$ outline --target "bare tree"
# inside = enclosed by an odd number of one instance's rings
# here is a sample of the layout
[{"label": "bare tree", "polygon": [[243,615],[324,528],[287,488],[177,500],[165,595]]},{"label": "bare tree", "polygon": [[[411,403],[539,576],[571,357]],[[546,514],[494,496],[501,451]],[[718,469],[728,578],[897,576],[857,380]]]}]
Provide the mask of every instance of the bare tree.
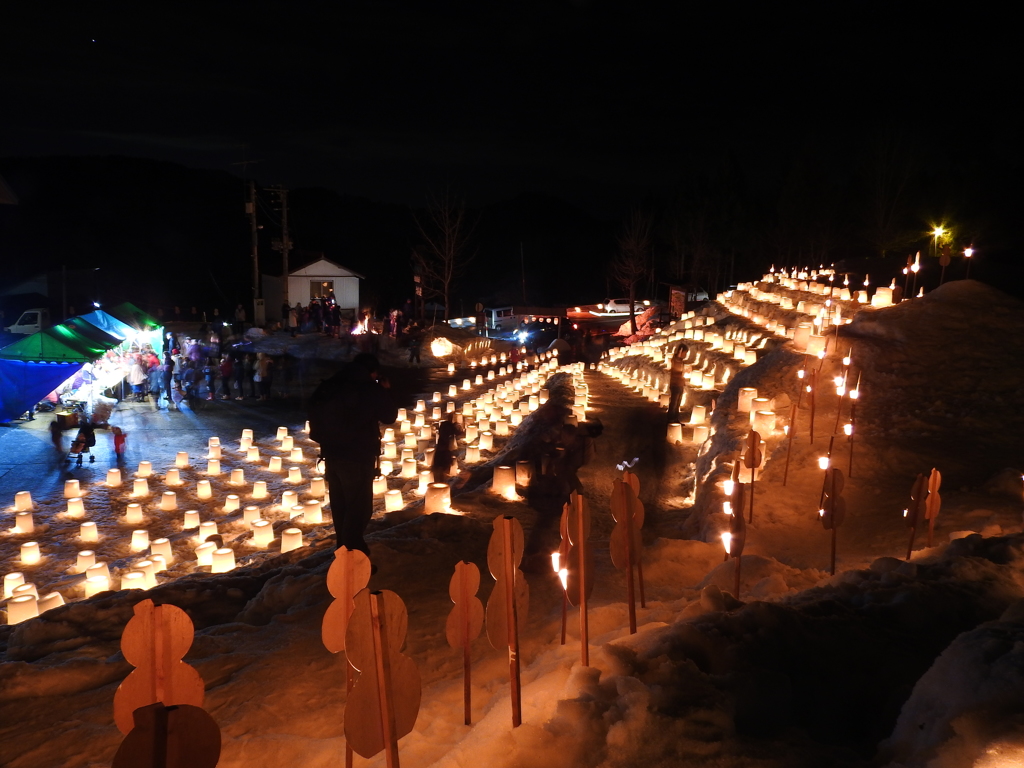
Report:
[{"label": "bare tree", "polygon": [[412,258],[422,278],[424,299],[437,298],[443,301],[445,309],[444,319],[448,321],[450,314],[452,289],[472,258],[467,246],[474,227],[468,222],[464,201],[453,196],[447,188],[444,194],[431,194],[424,216],[413,216],[424,243],[423,247],[415,249]]},{"label": "bare tree", "polygon": [[650,274],[652,265],[651,253],[653,221],[650,215],[635,209],[626,220],[623,232],[618,239],[619,251],[610,264],[610,277],[624,291],[628,292],[631,331],[634,336],[637,332],[635,316],[636,290],[638,285]]}]

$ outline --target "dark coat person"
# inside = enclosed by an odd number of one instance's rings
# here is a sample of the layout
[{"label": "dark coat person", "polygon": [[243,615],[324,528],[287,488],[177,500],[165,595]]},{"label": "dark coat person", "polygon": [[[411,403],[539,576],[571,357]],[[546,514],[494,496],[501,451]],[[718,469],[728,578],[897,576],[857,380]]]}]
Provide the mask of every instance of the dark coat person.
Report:
[{"label": "dark coat person", "polygon": [[380,453],[380,424],[392,424],[397,418],[397,409],[388,392],[388,381],[377,382],[379,363],[373,354],[364,353],[358,355],[336,375],[320,384],[309,402],[310,438],[318,443],[326,465],[325,473],[330,495],[330,505],[336,537],[336,545],[361,550],[369,556],[369,548],[362,536],[373,512],[373,482]]}]

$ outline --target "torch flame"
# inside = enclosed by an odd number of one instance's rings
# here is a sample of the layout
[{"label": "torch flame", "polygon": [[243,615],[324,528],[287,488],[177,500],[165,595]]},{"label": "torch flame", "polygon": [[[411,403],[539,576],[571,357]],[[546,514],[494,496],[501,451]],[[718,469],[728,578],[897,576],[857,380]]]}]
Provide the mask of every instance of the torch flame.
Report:
[{"label": "torch flame", "polygon": [[726,554],[730,554],[731,542],[732,534],[729,532],[724,532],[721,534],[721,538]]},{"label": "torch flame", "polygon": [[556,551],[551,554],[553,569],[556,574],[560,571],[560,552]]},{"label": "torch flame", "polygon": [[561,568],[558,573],[563,589],[563,590],[567,590],[568,570],[564,568]]}]

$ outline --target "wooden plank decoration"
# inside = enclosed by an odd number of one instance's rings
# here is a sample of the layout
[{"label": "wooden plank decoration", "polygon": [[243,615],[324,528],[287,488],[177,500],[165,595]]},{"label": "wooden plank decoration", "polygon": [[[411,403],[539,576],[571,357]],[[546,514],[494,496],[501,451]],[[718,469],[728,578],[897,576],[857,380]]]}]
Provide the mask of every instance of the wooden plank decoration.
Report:
[{"label": "wooden plank decoration", "polygon": [[134,727],[122,741],[113,759],[112,768],[215,768],[219,760],[221,748],[221,736],[219,728],[211,716],[202,708],[190,705],[179,705],[168,707],[159,702],[134,710]]},{"label": "wooden plank decoration", "polygon": [[115,725],[126,736],[135,726],[134,711],[152,704],[202,706],[204,698],[204,684],[199,672],[181,660],[193,642],[194,628],[192,621],[184,611],[173,605],[155,606],[151,599],[141,601],[134,606],[134,615],[126,624],[121,640],[121,649],[126,660],[135,667],[120,685],[115,694],[113,704]]},{"label": "wooden plank decoration", "polygon": [[911,558],[917,525],[922,515],[925,511],[925,498],[927,494],[927,480],[924,475],[919,474],[916,479],[911,491],[911,497],[909,506],[904,512],[906,524],[911,530],[906,558],[907,562]]},{"label": "wooden plank decoration", "polygon": [[559,550],[552,554],[552,563],[554,572],[561,585],[563,596],[561,615],[561,622],[560,645],[565,645],[566,639],[568,604],[568,568],[564,567],[568,562],[569,553],[572,547],[571,541],[568,532],[568,505],[563,505],[563,509],[559,524],[560,538]]},{"label": "wooden plank decoration", "polygon": [[927,546],[931,548],[933,537],[933,529],[941,508],[941,497],[939,491],[941,484],[941,473],[935,468],[933,468],[928,479],[928,493],[925,505],[925,516],[928,521]]},{"label": "wooden plank decoration", "polygon": [[[346,634],[350,618],[354,609],[354,596],[367,586],[371,573],[371,563],[363,552],[342,546],[335,551],[335,559],[327,572],[327,584],[330,594],[335,598],[328,607],[322,623],[322,637],[325,647],[332,653],[338,653],[345,650]],[[346,658],[346,691],[351,692],[354,682],[354,669]],[[346,767],[351,768],[353,761],[353,751],[350,744],[346,742]]]},{"label": "wooden plank decoration", "polygon": [[822,504],[819,513],[824,528],[831,531],[831,575],[835,575],[836,569],[836,553],[837,529],[844,521],[846,508],[845,501],[841,495],[845,481],[842,472],[837,468],[831,467],[826,470],[825,489],[823,493]]},{"label": "wooden plank decoration", "polygon": [[[636,539],[637,545],[635,562],[637,570],[638,584],[641,608],[646,608],[645,592],[643,572],[642,555],[642,537],[640,533],[643,523],[642,517],[638,522],[636,517],[634,517],[634,522],[637,526],[637,535]],[[642,510],[643,506],[639,500],[640,490],[640,484],[638,476],[627,469],[623,474],[623,481],[629,484],[633,491]],[[629,467],[634,466],[639,460],[637,457]],[[712,403],[712,413],[713,411],[717,400]]]},{"label": "wooden plank decoration", "polygon": [[636,612],[633,573],[633,564],[639,562],[642,549],[642,542],[640,532],[644,519],[644,508],[627,476],[632,473],[624,473],[624,478],[614,480],[610,504],[612,515],[616,523],[611,533],[609,548],[613,565],[618,569],[626,572],[630,634],[636,634]]},{"label": "wooden plank decoration", "polygon": [[[763,456],[760,446],[761,438],[758,432],[751,430],[748,435],[746,441],[746,450],[743,456],[743,463],[750,471],[750,488],[749,523],[753,523],[754,503],[754,494],[755,472],[762,462]],[[740,509],[738,513],[742,516],[744,510]]]},{"label": "wooden plank decoration", "polygon": [[495,649],[508,648],[510,691],[513,727],[521,726],[521,689],[518,628],[520,621],[524,621],[528,612],[529,590],[525,577],[518,567],[522,559],[524,546],[524,536],[522,526],[516,518],[509,516],[498,516],[493,521],[494,532],[489,543],[487,555],[488,568],[496,583],[488,600],[486,611],[486,628],[488,640]]},{"label": "wooden plank decoration", "polygon": [[449,594],[454,606],[448,617],[446,624],[446,638],[451,648],[463,650],[464,674],[464,706],[465,724],[470,726],[472,721],[471,702],[471,644],[481,633],[484,621],[484,611],[483,604],[477,596],[480,584],[480,572],[475,564],[461,561],[456,564],[454,573],[449,586]]},{"label": "wooden plank decoration", "polygon": [[783,485],[785,488],[788,478],[788,469],[793,448],[793,442],[795,435],[796,427],[797,403],[793,403],[787,433],[788,445],[784,472]]},{"label": "wooden plank decoration", "polygon": [[421,697],[420,675],[413,660],[401,652],[407,635],[408,616],[404,602],[392,591],[371,591],[363,588],[354,598],[355,606],[349,621],[346,636],[346,652],[350,663],[360,672],[347,701],[344,726],[345,737],[356,753],[368,758],[384,750],[387,768],[399,768],[398,739],[412,731],[417,719]]},{"label": "wooden plank decoration", "polygon": [[589,506],[583,496],[574,491],[564,509],[563,514],[567,523],[567,532],[571,545],[566,562],[567,575],[565,592],[568,602],[579,607],[580,616],[581,662],[582,666],[589,666],[589,628],[587,608],[587,600],[593,589],[593,581],[590,576],[593,572],[592,552],[587,543],[591,532],[591,518]]},{"label": "wooden plank decoration", "polygon": [[810,382],[807,387],[810,400],[809,444],[813,445],[814,441],[814,429],[816,405],[817,371],[813,370],[810,373]]}]

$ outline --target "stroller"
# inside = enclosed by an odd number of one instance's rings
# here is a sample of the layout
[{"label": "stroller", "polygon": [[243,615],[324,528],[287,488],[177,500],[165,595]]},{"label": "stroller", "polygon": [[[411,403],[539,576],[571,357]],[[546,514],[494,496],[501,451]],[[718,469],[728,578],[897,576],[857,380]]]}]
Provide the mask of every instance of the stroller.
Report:
[{"label": "stroller", "polygon": [[93,426],[90,422],[86,421],[81,423],[77,434],[70,447],[65,463],[70,463],[72,459],[76,459],[76,466],[81,467],[83,463],[83,455],[88,454],[90,463],[95,462],[95,456],[90,452],[90,448],[96,445],[96,440]]}]

